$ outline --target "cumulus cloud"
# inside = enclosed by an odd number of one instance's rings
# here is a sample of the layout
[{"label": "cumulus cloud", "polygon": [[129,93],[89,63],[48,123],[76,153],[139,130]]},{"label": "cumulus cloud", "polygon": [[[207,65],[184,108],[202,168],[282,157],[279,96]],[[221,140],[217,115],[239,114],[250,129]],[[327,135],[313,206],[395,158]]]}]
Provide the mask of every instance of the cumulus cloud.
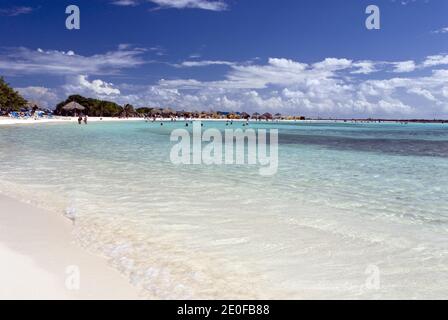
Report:
[{"label": "cumulus cloud", "polygon": [[423,97],[431,101],[437,102],[437,100],[432,93],[428,90],[423,89],[418,87],[413,87],[409,89],[408,88],[408,93],[415,94]]},{"label": "cumulus cloud", "polygon": [[423,63],[423,67],[432,67],[442,65],[448,65],[448,55],[434,55],[427,57],[427,58]]},{"label": "cumulus cloud", "polygon": [[353,74],[369,74],[378,71],[376,67],[377,63],[370,61],[360,61],[353,64],[353,68],[354,67],[357,69],[351,72]]},{"label": "cumulus cloud", "polygon": [[56,92],[52,89],[44,87],[36,86],[29,86],[31,87],[16,88],[17,91],[26,99],[30,102],[46,108],[51,108],[57,103],[60,98]]},{"label": "cumulus cloud", "polygon": [[71,82],[67,84],[64,87],[67,92],[81,94],[92,95],[96,97],[103,97],[120,95],[121,94],[120,90],[111,83],[106,82],[102,80],[98,79],[89,82],[88,76],[84,75],[80,75],[69,81]]},{"label": "cumulus cloud", "polygon": [[[288,59],[278,58],[271,58],[264,64],[241,65],[233,64],[223,80],[215,81],[202,81],[190,79],[160,80],[158,84],[149,87],[136,89],[140,94],[129,95],[124,99],[133,99],[133,103],[163,106],[169,105],[179,109],[207,109],[235,111],[242,110],[264,112],[277,112],[314,116],[318,115],[340,117],[433,117],[435,113],[442,116],[446,113],[448,102],[447,70],[434,70],[430,75],[402,78],[378,79],[374,80],[349,77],[350,74],[370,74],[376,65],[389,65],[381,62],[353,61],[346,59],[331,58],[312,64],[308,64]],[[415,63],[406,62],[393,67],[406,73],[415,68]],[[358,72],[364,68],[364,72]]]},{"label": "cumulus cloud", "polygon": [[[89,74],[67,77],[68,83],[61,88],[63,92],[60,96],[79,93],[88,96],[112,100],[121,104],[130,103],[136,106],[171,107],[180,110],[211,110],[283,113],[309,116],[346,117],[432,118],[436,115],[440,117],[448,117],[448,71],[440,68],[446,58],[442,55],[428,57],[421,62],[410,61],[394,62],[369,61],[365,60],[358,61],[342,58],[328,58],[313,63],[309,63],[283,58],[270,58],[266,61],[236,63],[222,60],[187,61],[178,65],[185,68],[201,67],[205,68],[215,65],[225,65],[222,76],[208,81],[191,78],[179,78],[161,79],[148,85],[123,83],[112,84],[107,75],[99,79],[86,76]],[[77,57],[73,51],[59,54],[69,57]],[[397,77],[393,72],[408,73],[410,75]],[[439,68],[430,70],[435,66]]]},{"label": "cumulus cloud", "polygon": [[315,69],[317,69],[329,71],[333,71],[345,69],[351,66],[352,65],[352,61],[347,59],[327,58],[326,59],[313,65]]}]

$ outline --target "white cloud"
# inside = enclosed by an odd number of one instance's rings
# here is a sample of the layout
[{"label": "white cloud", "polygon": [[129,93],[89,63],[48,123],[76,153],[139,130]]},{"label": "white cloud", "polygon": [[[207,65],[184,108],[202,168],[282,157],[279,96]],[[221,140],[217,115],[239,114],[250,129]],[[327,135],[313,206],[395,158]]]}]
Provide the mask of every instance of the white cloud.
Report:
[{"label": "white cloud", "polygon": [[140,2],[136,0],[115,0],[117,1],[113,1],[112,4],[120,6],[135,6],[139,4]]},{"label": "white cloud", "polygon": [[448,98],[448,86],[447,86],[443,88],[442,89],[442,95],[446,98]]},{"label": "white cloud", "polygon": [[434,55],[426,58],[426,59],[423,63],[423,67],[432,67],[442,65],[448,65],[448,55]]},{"label": "white cloud", "polygon": [[31,87],[15,88],[22,96],[30,102],[46,108],[51,108],[57,103],[60,98],[54,90],[45,87],[33,86],[29,86]]},{"label": "white cloud", "polygon": [[315,69],[317,69],[329,71],[333,71],[345,69],[351,66],[352,65],[352,61],[347,59],[327,58],[326,59],[313,65]]},{"label": "white cloud", "polygon": [[[143,95],[142,101],[149,101],[156,105],[169,105],[181,109],[202,109],[206,106],[211,109],[240,110],[264,112],[266,111],[296,114],[349,117],[432,117],[436,114],[446,116],[448,101],[448,70],[434,70],[430,76],[417,76],[406,78],[396,78],[373,80],[365,80],[346,76],[353,73],[368,74],[374,70],[377,65],[387,65],[391,63],[375,62],[356,62],[346,59],[327,59],[310,65],[288,59],[270,58],[266,64],[246,65],[232,65],[223,80],[205,82],[192,79],[162,80]],[[395,69],[404,72],[415,68],[415,63],[394,63]],[[364,68],[364,72],[355,72]]]},{"label": "white cloud", "polygon": [[149,2],[157,5],[159,9],[171,8],[180,9],[190,8],[193,9],[200,9],[214,11],[222,11],[226,10],[228,6],[224,1],[220,0],[116,0],[111,3],[120,6],[136,6],[145,2]]},{"label": "white cloud", "polygon": [[260,89],[265,88],[269,85],[287,85],[300,82],[304,80],[308,71],[309,65],[288,59],[278,58],[270,58],[267,65],[239,65],[233,66],[231,70],[227,76],[227,80],[216,84],[219,85],[217,86],[240,88]]},{"label": "white cloud", "polygon": [[414,61],[410,60],[406,61],[405,61],[393,63],[394,67],[395,67],[394,72],[397,73],[402,73],[411,72],[415,70],[416,69],[416,65]]},{"label": "white cloud", "polygon": [[[108,99],[121,104],[130,103],[136,106],[147,106],[170,107],[180,110],[217,110],[279,113],[331,117],[360,117],[423,118],[448,117],[448,70],[436,69],[422,73],[424,63],[409,61],[396,62],[354,61],[348,59],[328,58],[311,64],[284,58],[271,58],[264,62],[247,62],[239,63],[209,60],[199,61],[186,61],[185,67],[204,67],[220,64],[229,66],[220,79],[207,81],[190,78],[182,79],[162,79],[150,85],[113,84],[104,80],[83,76],[67,77],[68,83],[61,88],[63,92],[60,96],[77,93],[93,97]],[[385,71],[408,72],[415,69],[416,72],[406,77],[396,77]],[[424,61],[438,61],[429,64],[439,66],[442,60],[432,55]],[[367,76],[373,72],[378,72],[371,79]]]},{"label": "white cloud", "polygon": [[437,101],[437,100],[430,91],[417,87],[413,87],[408,90],[408,93],[412,93],[423,97],[431,101]]},{"label": "white cloud", "polygon": [[353,67],[358,68],[350,73],[354,74],[369,74],[378,71],[376,68],[376,65],[377,63],[370,61],[361,61],[353,63]]},{"label": "white cloud", "polygon": [[434,34],[441,34],[448,33],[448,27],[446,27],[433,31]]},{"label": "white cloud", "polygon": [[88,76],[83,75],[79,75],[73,79],[71,79],[69,83],[64,86],[65,90],[70,94],[84,94],[100,98],[110,96],[116,96],[121,94],[121,91],[112,84],[99,79],[91,81],[88,80]]},{"label": "white cloud", "polygon": [[90,56],[84,56],[76,54],[72,51],[45,50],[41,49],[33,50],[23,47],[18,48],[10,48],[0,52],[0,71],[7,74],[59,74],[63,75],[72,74],[109,74],[118,73],[121,69],[136,67],[145,63],[141,57],[143,50],[141,49],[123,48],[121,46],[118,50]]},{"label": "white cloud", "polygon": [[179,67],[203,67],[215,65],[224,65],[231,66],[236,64],[231,62],[226,61],[214,60],[205,60],[203,61],[185,61],[180,64],[174,66]]},{"label": "white cloud", "polygon": [[227,4],[222,1],[198,0],[148,0],[158,5],[162,8],[177,8],[175,9],[192,8],[215,11],[222,11],[227,9]]}]

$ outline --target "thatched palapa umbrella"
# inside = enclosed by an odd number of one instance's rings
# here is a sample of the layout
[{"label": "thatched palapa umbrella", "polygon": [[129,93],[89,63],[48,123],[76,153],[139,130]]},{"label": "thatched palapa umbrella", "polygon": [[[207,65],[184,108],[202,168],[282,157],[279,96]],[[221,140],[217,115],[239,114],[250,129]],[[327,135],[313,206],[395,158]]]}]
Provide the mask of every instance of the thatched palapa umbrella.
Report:
[{"label": "thatched palapa umbrella", "polygon": [[176,111],[176,116],[179,117],[186,117],[186,116],[188,113],[184,110],[180,111]]},{"label": "thatched palapa umbrella", "polygon": [[170,117],[176,114],[176,113],[173,109],[169,108],[165,108],[162,112],[162,115],[165,117]]},{"label": "thatched palapa umbrella", "polygon": [[257,112],[256,112],[252,114],[252,119],[258,119],[260,116],[261,115]]},{"label": "thatched palapa umbrella", "polygon": [[80,111],[84,111],[86,108],[78,103],[74,101],[70,102],[63,107],[61,108],[65,111],[75,111],[73,112]]},{"label": "thatched palapa umbrella", "polygon": [[154,117],[156,116],[160,116],[162,114],[162,110],[157,108],[155,108],[150,111],[150,115]]},{"label": "thatched palapa umbrella", "polygon": [[244,112],[243,111],[240,115],[242,119],[246,119],[246,120],[250,119],[250,115],[248,113]]}]

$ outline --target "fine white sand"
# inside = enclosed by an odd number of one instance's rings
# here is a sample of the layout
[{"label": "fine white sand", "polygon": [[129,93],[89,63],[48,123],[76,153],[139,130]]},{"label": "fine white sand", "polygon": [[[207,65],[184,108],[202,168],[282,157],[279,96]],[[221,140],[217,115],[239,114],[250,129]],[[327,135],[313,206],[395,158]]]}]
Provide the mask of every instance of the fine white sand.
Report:
[{"label": "fine white sand", "polygon": [[65,218],[0,195],[0,299],[139,299],[138,290],[130,285],[126,279],[108,265],[105,259],[90,254],[76,244],[72,236],[72,223]]},{"label": "fine white sand", "polygon": [[[28,124],[51,123],[58,123],[75,122],[79,121],[77,117],[55,117],[51,119],[44,118],[35,120],[34,118],[24,119],[15,119],[8,117],[0,117],[0,125]],[[144,118],[122,118],[102,117],[104,118],[96,117],[89,117],[87,122],[96,122],[101,121],[105,122],[118,121],[144,121]]]}]

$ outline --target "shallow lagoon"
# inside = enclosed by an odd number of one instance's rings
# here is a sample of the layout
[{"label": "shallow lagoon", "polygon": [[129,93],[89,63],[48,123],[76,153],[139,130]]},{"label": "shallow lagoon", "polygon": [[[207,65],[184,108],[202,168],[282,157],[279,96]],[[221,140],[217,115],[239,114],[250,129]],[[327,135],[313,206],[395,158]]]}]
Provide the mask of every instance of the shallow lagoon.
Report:
[{"label": "shallow lagoon", "polygon": [[[250,128],[279,128],[279,172],[271,177],[259,176],[257,166],[175,166],[170,162],[169,153],[173,143],[169,140],[171,131],[186,126],[183,122],[159,124],[142,122],[92,123],[87,126],[72,124],[53,124],[0,127],[0,191],[62,214],[68,208],[74,208],[78,216],[74,231],[79,242],[90,250],[108,256],[112,264],[128,276],[131,282],[144,289],[149,297],[168,298],[444,298],[448,292],[448,246],[447,242],[448,222],[448,124],[290,123],[251,123]],[[204,122],[204,129],[215,127],[222,130],[227,128],[224,123]],[[378,280],[373,287],[370,280],[378,275]]]}]

